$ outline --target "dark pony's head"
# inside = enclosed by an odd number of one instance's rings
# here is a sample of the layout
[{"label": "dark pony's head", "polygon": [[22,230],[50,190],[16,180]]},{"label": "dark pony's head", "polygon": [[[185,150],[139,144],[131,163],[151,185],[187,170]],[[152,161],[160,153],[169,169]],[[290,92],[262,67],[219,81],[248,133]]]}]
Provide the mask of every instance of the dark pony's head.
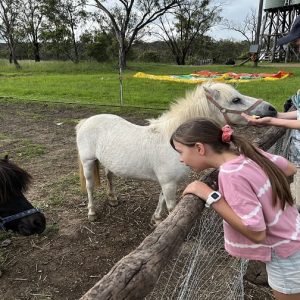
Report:
[{"label": "dark pony's head", "polygon": [[21,234],[24,235],[38,234],[43,232],[46,225],[46,221],[44,215],[38,210],[33,207],[26,198],[23,193],[26,191],[32,179],[31,175],[13,163],[9,161],[7,155],[4,159],[0,159],[0,228],[7,230],[12,230]]}]

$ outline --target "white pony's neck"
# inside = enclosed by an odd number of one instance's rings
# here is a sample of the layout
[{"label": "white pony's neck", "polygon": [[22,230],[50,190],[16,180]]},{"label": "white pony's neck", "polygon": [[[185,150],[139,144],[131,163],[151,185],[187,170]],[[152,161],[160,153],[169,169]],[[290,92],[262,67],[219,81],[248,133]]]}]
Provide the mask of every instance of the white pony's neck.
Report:
[{"label": "white pony's neck", "polygon": [[170,138],[173,132],[183,123],[188,120],[192,118],[199,117],[208,117],[212,115],[212,108],[210,103],[209,105],[206,97],[205,92],[202,86],[198,86],[194,91],[187,92],[186,97],[178,99],[176,102],[171,105],[169,110],[164,113],[156,119],[149,119],[149,125],[153,130],[158,131],[162,133],[168,138]]}]

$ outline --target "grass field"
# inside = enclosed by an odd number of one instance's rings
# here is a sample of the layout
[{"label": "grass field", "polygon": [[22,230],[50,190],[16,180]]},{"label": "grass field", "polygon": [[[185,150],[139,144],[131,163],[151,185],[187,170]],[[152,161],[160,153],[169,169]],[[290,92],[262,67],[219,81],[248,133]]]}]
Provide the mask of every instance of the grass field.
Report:
[{"label": "grass field", "polygon": [[[120,105],[118,69],[116,65],[91,62],[83,62],[76,64],[69,62],[59,62],[53,61],[36,63],[32,61],[20,61],[22,69],[17,70],[5,60],[0,60],[0,97],[11,97],[20,101],[34,100],[38,101],[109,105]],[[159,75],[178,74],[189,74],[194,71],[201,70],[207,70],[223,72],[257,72],[275,73],[281,70],[292,72],[293,76],[286,79],[270,82],[264,81],[245,83],[240,83],[237,88],[242,93],[252,96],[262,98],[274,104],[278,110],[282,108],[283,102],[300,88],[299,84],[300,68],[290,65],[270,66],[265,64],[253,69],[252,65],[240,67],[226,66],[183,66],[160,64],[143,64],[128,62],[128,68],[123,75],[123,99],[126,106],[148,107],[165,109],[171,101],[184,95],[187,89],[193,89],[196,85],[132,78],[136,72],[142,72]]]}]

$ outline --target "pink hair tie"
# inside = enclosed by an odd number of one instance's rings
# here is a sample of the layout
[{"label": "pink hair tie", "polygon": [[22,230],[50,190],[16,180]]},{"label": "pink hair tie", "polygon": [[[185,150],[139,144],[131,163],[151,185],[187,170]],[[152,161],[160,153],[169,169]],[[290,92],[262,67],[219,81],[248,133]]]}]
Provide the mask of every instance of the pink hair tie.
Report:
[{"label": "pink hair tie", "polygon": [[231,139],[231,137],[234,131],[233,130],[229,125],[224,125],[226,126],[222,127],[222,142],[229,143],[230,143]]}]

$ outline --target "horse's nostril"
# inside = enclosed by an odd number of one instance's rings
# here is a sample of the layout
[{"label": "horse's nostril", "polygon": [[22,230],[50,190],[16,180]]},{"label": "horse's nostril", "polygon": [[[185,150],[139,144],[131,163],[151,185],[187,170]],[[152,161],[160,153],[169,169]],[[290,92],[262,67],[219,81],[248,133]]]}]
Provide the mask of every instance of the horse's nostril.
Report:
[{"label": "horse's nostril", "polygon": [[276,111],[276,110],[273,106],[269,106],[269,111]]}]

